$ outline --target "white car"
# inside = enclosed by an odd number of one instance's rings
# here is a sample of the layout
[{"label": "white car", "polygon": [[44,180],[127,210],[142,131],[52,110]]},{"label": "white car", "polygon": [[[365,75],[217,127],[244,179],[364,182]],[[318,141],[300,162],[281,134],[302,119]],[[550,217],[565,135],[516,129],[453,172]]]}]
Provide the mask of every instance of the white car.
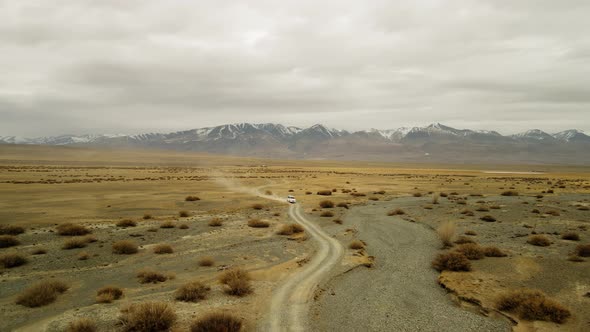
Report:
[{"label": "white car", "polygon": [[289,195],[287,197],[287,202],[291,203],[292,204],[296,203],[296,199],[293,197],[295,196]]}]

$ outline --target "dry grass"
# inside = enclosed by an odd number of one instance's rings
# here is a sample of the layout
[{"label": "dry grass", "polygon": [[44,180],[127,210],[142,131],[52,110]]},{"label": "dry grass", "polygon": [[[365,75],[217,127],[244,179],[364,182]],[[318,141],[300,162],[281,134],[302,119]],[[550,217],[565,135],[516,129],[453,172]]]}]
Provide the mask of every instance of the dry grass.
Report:
[{"label": "dry grass", "polygon": [[320,190],[322,191],[318,191],[317,194],[318,195],[328,196],[332,195],[332,191],[330,190]]},{"label": "dry grass", "polygon": [[31,253],[31,255],[42,255],[47,253],[47,250],[43,248],[38,248],[34,250]]},{"label": "dry grass", "polygon": [[334,215],[335,214],[330,211],[325,211],[321,213],[320,216],[321,217],[333,217]]},{"label": "dry grass", "polygon": [[471,264],[469,260],[466,256],[459,252],[440,253],[432,262],[432,267],[438,271],[442,271],[446,270],[453,271],[471,271]]},{"label": "dry grass", "polygon": [[328,200],[324,200],[320,202],[319,205],[322,208],[332,208],[334,207],[334,203],[332,201]]},{"label": "dry grass", "polygon": [[0,248],[5,248],[15,246],[20,244],[20,242],[15,236],[11,235],[0,235]]},{"label": "dry grass", "polygon": [[422,194],[418,192],[416,192],[411,195],[414,197],[422,197]]},{"label": "dry grass", "polygon": [[260,220],[261,219],[250,219],[247,224],[249,227],[258,228],[268,228],[270,224],[268,222]]},{"label": "dry grass", "polygon": [[125,227],[123,228],[130,227],[134,227],[138,224],[136,222],[130,219],[122,219],[116,223],[116,226],[121,227]]},{"label": "dry grass", "polygon": [[143,284],[148,283],[157,283],[166,281],[168,278],[167,276],[159,272],[149,269],[145,269],[140,271],[136,274],[136,275],[139,280],[139,282]]},{"label": "dry grass", "polygon": [[208,256],[203,256],[205,257],[201,257],[198,261],[198,265],[201,266],[206,267],[213,266],[215,262],[213,258]]},{"label": "dry grass", "polygon": [[126,240],[120,240],[122,241],[115,242],[112,246],[112,252],[115,254],[134,254],[138,252],[138,248],[137,244],[132,241]]},{"label": "dry grass", "polygon": [[175,299],[179,301],[188,302],[197,302],[205,299],[207,294],[210,290],[210,288],[199,281],[192,281],[185,284],[178,289],[175,293]]},{"label": "dry grass", "polygon": [[180,227],[177,228],[182,229],[187,229],[190,227],[186,224],[184,223],[178,226]]},{"label": "dry grass", "polygon": [[551,243],[550,239],[543,235],[533,235],[528,238],[527,243],[531,244],[532,245],[546,247],[544,246],[549,246]]},{"label": "dry grass", "polygon": [[220,218],[212,218],[208,223],[209,226],[213,227],[217,227],[222,226],[222,219]]},{"label": "dry grass", "polygon": [[500,310],[515,313],[522,319],[527,320],[532,320],[551,321],[557,323],[564,323],[571,315],[568,309],[556,301],[546,297],[544,293],[537,290],[521,289],[505,293],[498,298],[496,302],[496,308]]},{"label": "dry grass", "polygon": [[156,254],[169,254],[173,253],[173,248],[168,244],[159,244],[154,246],[153,251]]},{"label": "dry grass", "polygon": [[84,226],[76,224],[70,223],[65,223],[57,226],[57,231],[59,235],[68,236],[78,236],[85,235],[91,233],[89,229]]},{"label": "dry grass", "polygon": [[357,250],[364,249],[365,245],[362,241],[358,240],[354,240],[349,244],[349,248],[355,250]]},{"label": "dry grass", "polygon": [[505,257],[508,255],[505,253],[500,249],[496,247],[493,246],[483,247],[484,255],[487,257]]},{"label": "dry grass", "polygon": [[387,213],[388,216],[403,215],[405,214],[405,211],[399,208],[395,208],[397,209],[392,210]]},{"label": "dry grass", "polygon": [[11,268],[21,266],[27,263],[28,262],[27,258],[20,254],[16,253],[8,253],[0,256],[0,265],[1,265],[5,268]]},{"label": "dry grass", "polygon": [[480,218],[480,220],[488,222],[495,222],[496,220],[497,219],[490,215],[485,215]]},{"label": "dry grass", "polygon": [[191,202],[194,201],[199,201],[200,199],[199,197],[195,196],[187,196],[186,198],[185,196],[185,201]]},{"label": "dry grass", "polygon": [[461,253],[470,260],[478,260],[484,258],[485,256],[484,248],[483,248],[477,244],[473,243],[465,243],[467,244],[462,244],[458,246],[455,250],[457,252]]},{"label": "dry grass", "polygon": [[4,225],[0,226],[0,235],[17,235],[21,234],[25,232],[25,230],[24,228],[20,226],[10,225]]},{"label": "dry grass", "polygon": [[277,232],[278,235],[291,235],[295,233],[299,233],[304,232],[304,228],[299,224],[293,223],[289,224],[285,224],[281,225],[281,226]]},{"label": "dry grass", "polygon": [[460,236],[453,242],[456,244],[462,244],[475,243],[475,241],[470,238],[464,236]]},{"label": "dry grass", "polygon": [[120,299],[123,295],[123,291],[121,288],[114,286],[105,286],[97,291],[97,293],[96,302],[101,303],[110,303],[115,300]]},{"label": "dry grass", "polygon": [[453,244],[453,239],[455,235],[456,230],[456,226],[453,222],[449,221],[446,221],[441,224],[437,229],[437,233],[444,247],[451,247]]},{"label": "dry grass", "polygon": [[185,218],[190,216],[190,212],[185,210],[181,210],[183,211],[179,211],[178,216],[179,214],[179,217]]},{"label": "dry grass", "polygon": [[507,190],[509,191],[505,191],[500,194],[503,196],[519,196],[519,193],[517,191],[511,190]]},{"label": "dry grass", "polygon": [[570,231],[571,232],[567,232],[563,234],[562,234],[561,238],[565,240],[578,241],[580,240],[578,233]]},{"label": "dry grass", "polygon": [[255,203],[257,204],[252,204],[252,209],[257,210],[262,210],[264,207],[264,205],[259,203]]},{"label": "dry grass", "polygon": [[485,206],[481,206],[477,208],[476,207],[475,211],[482,212],[488,212],[489,210],[489,208]]},{"label": "dry grass", "polygon": [[347,209],[349,209],[349,207],[348,203],[344,202],[340,202],[342,203],[339,203],[335,206],[340,207]]},{"label": "dry grass", "polygon": [[67,326],[66,332],[93,332],[97,331],[97,329],[95,321],[91,319],[87,318],[81,318],[69,323],[68,328]]},{"label": "dry grass", "polygon": [[82,248],[86,247],[86,246],[88,242],[87,238],[83,237],[75,237],[73,238],[67,239],[62,246],[62,249],[68,250],[71,249]]},{"label": "dry grass", "polygon": [[252,288],[250,282],[251,279],[248,272],[238,268],[228,270],[221,274],[219,278],[220,283],[227,286],[226,293],[236,296],[244,296],[252,292]]},{"label": "dry grass", "polygon": [[342,225],[343,223],[344,222],[340,219],[338,218],[333,220],[334,223]]},{"label": "dry grass", "polygon": [[160,228],[166,229],[175,228],[175,224],[171,221],[165,221],[160,224]]},{"label": "dry grass", "polygon": [[576,255],[580,257],[590,257],[590,244],[581,244],[577,246],[575,250]]},{"label": "dry grass", "polygon": [[122,310],[119,320],[124,330],[129,332],[146,331],[154,332],[159,331],[169,331],[178,318],[171,305],[165,302],[144,302],[142,303],[134,304]]},{"label": "dry grass", "polygon": [[81,252],[77,255],[77,259],[80,260],[88,260],[90,256],[87,252]]},{"label": "dry grass", "polygon": [[550,211],[546,211],[545,214],[553,216],[560,216],[560,212],[556,210],[548,210]]},{"label": "dry grass", "polygon": [[22,292],[16,299],[16,304],[32,308],[46,305],[55,301],[58,295],[63,293],[70,287],[65,283],[58,280],[45,280],[34,284]]},{"label": "dry grass", "polygon": [[142,218],[145,220],[149,220],[153,218],[153,216],[151,214],[147,213],[145,213]]},{"label": "dry grass", "polygon": [[474,231],[472,230],[468,230],[463,234],[471,236],[475,236],[478,234]]},{"label": "dry grass", "polygon": [[242,324],[241,320],[228,313],[222,312],[213,312],[206,315],[193,322],[190,327],[190,332],[239,332],[242,328]]}]

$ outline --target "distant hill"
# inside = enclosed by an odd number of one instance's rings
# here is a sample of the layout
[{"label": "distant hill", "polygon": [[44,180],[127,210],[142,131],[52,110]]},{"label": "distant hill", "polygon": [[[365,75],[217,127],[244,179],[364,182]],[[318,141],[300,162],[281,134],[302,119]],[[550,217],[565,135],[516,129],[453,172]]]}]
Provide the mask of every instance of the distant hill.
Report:
[{"label": "distant hill", "polygon": [[319,124],[306,128],[292,127],[269,123],[261,124],[239,123],[168,133],[148,133],[136,135],[63,135],[52,137],[24,138],[13,136],[0,136],[0,144],[71,145],[77,146],[134,147],[197,151],[221,154],[274,158],[386,161],[472,163],[520,163],[590,165],[590,137],[581,131],[573,129],[551,134],[535,129],[514,135],[504,136],[493,130],[487,131],[463,129],[457,129],[437,123],[424,127],[404,127],[388,130],[373,130],[352,132],[330,128]]}]

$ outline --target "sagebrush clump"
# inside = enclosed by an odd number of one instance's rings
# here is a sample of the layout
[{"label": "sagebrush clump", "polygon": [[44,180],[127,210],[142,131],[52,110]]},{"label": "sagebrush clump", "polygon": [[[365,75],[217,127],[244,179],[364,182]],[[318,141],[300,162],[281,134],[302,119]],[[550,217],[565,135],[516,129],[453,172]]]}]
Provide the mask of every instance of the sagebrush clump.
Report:
[{"label": "sagebrush clump", "polygon": [[143,331],[168,331],[177,320],[177,316],[172,307],[168,303],[162,302],[145,302],[143,303],[134,304],[126,308],[121,310],[121,315],[119,319],[124,331],[132,332]]},{"label": "sagebrush clump", "polygon": [[205,315],[192,323],[190,327],[190,332],[239,332],[242,328],[242,324],[241,320],[228,313],[224,312],[214,312]]},{"label": "sagebrush clump", "polygon": [[517,314],[521,319],[530,320],[534,320],[551,321],[557,323],[564,323],[571,315],[568,309],[559,303],[551,299],[547,298],[543,292],[537,290],[521,289],[508,292],[500,296],[496,302],[496,308],[502,311],[512,312]]},{"label": "sagebrush clump", "polygon": [[32,308],[47,305],[55,301],[58,295],[63,293],[68,290],[69,286],[65,282],[58,280],[45,280],[36,283],[26,289],[17,297],[16,302],[17,304]]},{"label": "sagebrush clump", "polygon": [[251,280],[250,276],[248,272],[242,269],[238,268],[234,268],[226,271],[222,273],[219,279],[220,283],[226,286],[226,293],[236,296],[244,296],[251,293],[252,289],[250,281]]},{"label": "sagebrush clump", "polygon": [[432,264],[433,268],[439,271],[449,270],[450,271],[471,271],[471,264],[468,258],[463,254],[459,252],[449,252],[447,253],[441,253],[433,260]]}]

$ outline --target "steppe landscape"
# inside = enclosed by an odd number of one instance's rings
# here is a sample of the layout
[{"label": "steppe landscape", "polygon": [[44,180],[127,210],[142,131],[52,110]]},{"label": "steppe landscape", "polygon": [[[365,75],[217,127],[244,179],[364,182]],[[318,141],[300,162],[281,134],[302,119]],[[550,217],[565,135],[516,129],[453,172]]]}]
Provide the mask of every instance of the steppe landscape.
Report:
[{"label": "steppe landscape", "polygon": [[[487,331],[589,331],[590,327],[590,168],[578,166],[408,164],[238,158],[199,153],[146,150],[113,150],[83,147],[0,145],[0,248],[1,272],[0,305],[2,331],[88,331],[91,326],[100,331],[209,331],[220,323],[231,331],[279,330],[342,331],[470,330]],[[286,195],[295,195],[298,204],[287,204]]]}]

